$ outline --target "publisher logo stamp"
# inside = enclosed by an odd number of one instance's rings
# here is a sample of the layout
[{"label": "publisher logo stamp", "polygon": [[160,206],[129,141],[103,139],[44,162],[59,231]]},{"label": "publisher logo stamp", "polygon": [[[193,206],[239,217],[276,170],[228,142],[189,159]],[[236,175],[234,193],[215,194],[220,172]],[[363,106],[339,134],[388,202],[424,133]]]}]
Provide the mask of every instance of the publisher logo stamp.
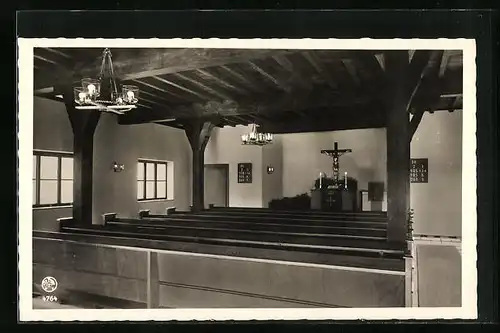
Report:
[{"label": "publisher logo stamp", "polygon": [[53,277],[47,276],[42,280],[41,287],[45,292],[50,293],[54,292],[57,289],[58,285],[57,280]]}]

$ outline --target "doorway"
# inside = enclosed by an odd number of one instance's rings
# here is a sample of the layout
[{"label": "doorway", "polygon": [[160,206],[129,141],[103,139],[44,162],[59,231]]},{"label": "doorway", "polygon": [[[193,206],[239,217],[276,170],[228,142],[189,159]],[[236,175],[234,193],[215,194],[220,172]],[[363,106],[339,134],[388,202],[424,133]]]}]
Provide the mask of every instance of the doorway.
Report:
[{"label": "doorway", "polygon": [[205,164],[204,171],[204,196],[205,208],[208,208],[210,204],[220,207],[229,207],[229,164]]}]

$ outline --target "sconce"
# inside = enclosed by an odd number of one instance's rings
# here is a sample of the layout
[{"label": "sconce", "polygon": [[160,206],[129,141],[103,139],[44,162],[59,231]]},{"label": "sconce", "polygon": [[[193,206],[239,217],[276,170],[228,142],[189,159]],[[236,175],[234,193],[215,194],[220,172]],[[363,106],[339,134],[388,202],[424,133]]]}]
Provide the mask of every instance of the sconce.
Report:
[{"label": "sconce", "polygon": [[115,161],[113,164],[113,171],[116,172],[120,172],[124,170],[124,166],[123,164],[119,164]]},{"label": "sconce", "polygon": [[267,167],[267,172],[268,174],[272,174],[274,171],[274,167],[270,166]]}]

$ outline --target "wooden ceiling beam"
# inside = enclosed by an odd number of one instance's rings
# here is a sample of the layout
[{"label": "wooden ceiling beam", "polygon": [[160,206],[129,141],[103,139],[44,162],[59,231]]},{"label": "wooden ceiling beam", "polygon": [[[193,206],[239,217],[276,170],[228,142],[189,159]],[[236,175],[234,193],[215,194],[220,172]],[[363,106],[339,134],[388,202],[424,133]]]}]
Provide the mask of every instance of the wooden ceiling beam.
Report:
[{"label": "wooden ceiling beam", "polygon": [[[230,96],[216,89],[209,87],[198,81],[183,74],[179,73],[176,73],[172,75],[174,75],[179,78],[190,83],[198,86],[205,91],[220,98],[224,100],[230,100],[231,98]],[[207,99],[213,99],[211,98],[204,98]]]},{"label": "wooden ceiling beam", "polygon": [[248,63],[252,69],[256,71],[266,78],[267,79],[272,82],[279,88],[287,92],[289,92],[292,90],[289,84],[281,79],[274,75],[272,75],[254,62],[250,61],[248,61]]},{"label": "wooden ceiling beam", "polygon": [[375,54],[375,56],[382,70],[385,71],[385,57],[383,53],[379,53],[381,54]]},{"label": "wooden ceiling beam", "polygon": [[[232,101],[226,100],[222,102],[215,101],[211,101],[204,103],[197,103],[175,107],[166,114],[162,114],[162,116],[173,116],[182,117],[194,113],[200,117],[212,116],[216,115],[225,116],[237,116],[253,114],[268,116],[274,114],[279,114],[285,111],[300,110],[322,107],[354,105],[365,104],[373,101],[363,97],[354,92],[339,92],[333,93],[329,91],[317,91],[308,92],[301,94],[297,93],[292,95],[284,93],[280,95],[257,100],[253,99],[248,99],[237,101]],[[154,121],[155,118],[129,112],[127,115],[123,116],[124,122],[133,123],[140,123]]]},{"label": "wooden ceiling beam", "polygon": [[272,58],[282,67],[282,68],[286,70],[288,77],[283,76],[278,79],[283,82],[288,82],[286,86],[293,87],[290,89],[294,89],[295,87],[299,87],[306,90],[312,90],[312,83],[310,79],[306,79],[299,71],[295,69],[293,63],[284,55],[277,55]]},{"label": "wooden ceiling beam", "polygon": [[55,61],[48,59],[45,57],[43,57],[39,55],[35,54],[34,57],[36,59],[38,59],[47,63],[49,63],[53,65],[58,65],[59,63]]},{"label": "wooden ceiling beam", "polygon": [[327,83],[332,89],[337,90],[338,86],[332,75],[330,73],[320,60],[311,52],[304,52],[300,54],[311,64],[311,65],[316,71]]},{"label": "wooden ceiling beam", "polygon": [[187,99],[169,90],[164,89],[152,84],[145,82],[141,80],[131,80],[131,82],[134,82],[151,88],[166,94],[173,96],[179,100],[184,101],[188,100]]},{"label": "wooden ceiling beam", "polygon": [[221,86],[223,86],[234,91],[236,91],[239,93],[244,94],[244,95],[248,93],[245,89],[243,89],[224,80],[218,76],[215,75],[203,69],[198,69],[197,72],[201,74],[201,75],[211,79]]},{"label": "wooden ceiling beam", "polygon": [[368,106],[364,108],[348,109],[327,108],[316,110],[307,110],[308,113],[315,114],[317,117],[309,117],[306,119],[299,117],[289,121],[272,122],[264,123],[260,128],[261,131],[276,134],[315,132],[319,132],[354,129],[375,128],[382,128],[386,126],[386,122],[385,111],[381,108],[375,108]]},{"label": "wooden ceiling beam", "polygon": [[224,66],[220,66],[220,68],[233,77],[243,84],[252,91],[255,92],[260,92],[263,90],[257,87],[259,86],[255,84],[245,76],[227,66],[223,65]]},{"label": "wooden ceiling beam", "polygon": [[153,76],[152,78],[161,82],[172,86],[189,93],[198,97],[204,100],[211,99],[211,97],[206,95],[202,94],[190,89],[171,81],[157,76]]},{"label": "wooden ceiling beam", "polygon": [[286,58],[286,56],[282,55],[276,55],[272,57],[276,62],[286,70],[290,72],[294,71],[294,67],[291,61]]},{"label": "wooden ceiling beam", "polygon": [[442,55],[439,71],[439,77],[443,77],[448,66],[448,62],[450,57],[450,52],[447,50],[443,52]]},{"label": "wooden ceiling beam", "polygon": [[357,86],[361,86],[361,80],[358,75],[357,72],[356,68],[351,59],[343,59],[342,62],[343,65],[345,69],[346,69],[355,85]]},{"label": "wooden ceiling beam", "polygon": [[142,107],[152,109],[152,107],[151,106],[140,103],[137,103],[137,105]]},{"label": "wooden ceiling beam", "polygon": [[58,55],[63,57],[67,59],[71,59],[73,58],[69,55],[63,52],[58,50],[59,49],[49,48],[43,48],[43,49]]},{"label": "wooden ceiling beam", "polygon": [[[172,104],[172,101],[163,95],[161,95],[155,94],[145,90],[141,89],[140,92],[140,94],[139,101],[142,97],[142,95],[146,95],[152,97],[157,103],[161,103],[161,101],[164,101],[166,106],[167,105]],[[156,101],[156,100],[160,100],[158,101]],[[162,103],[161,105],[163,105]]]},{"label": "wooden ceiling beam", "polygon": [[142,95],[139,100],[142,101],[152,104],[162,106],[160,107],[165,107],[165,105],[160,102],[151,100],[143,97]]},{"label": "wooden ceiling beam", "polygon": [[[267,58],[277,54],[282,54],[294,52],[289,50],[278,50],[238,49],[205,49],[183,48],[181,49],[145,49],[138,51],[117,50],[111,49],[113,56],[113,64],[115,75],[122,80],[134,80],[154,76],[160,76],[203,68],[245,62],[249,60]],[[55,72],[49,72],[42,76],[37,78],[36,89],[61,84],[65,84],[75,78],[80,79],[86,76],[95,76],[99,74],[101,63],[101,58],[97,57],[93,62],[89,63],[80,62],[73,64],[72,69],[68,70],[61,69]]]}]

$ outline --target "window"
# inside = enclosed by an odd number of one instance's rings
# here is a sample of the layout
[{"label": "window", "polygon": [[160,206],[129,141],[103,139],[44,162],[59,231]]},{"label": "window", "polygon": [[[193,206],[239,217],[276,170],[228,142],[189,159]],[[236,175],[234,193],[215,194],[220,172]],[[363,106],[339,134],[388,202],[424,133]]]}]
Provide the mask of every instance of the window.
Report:
[{"label": "window", "polygon": [[71,153],[62,153],[33,151],[33,194],[32,203],[34,207],[48,207],[66,205],[72,204],[73,200],[73,158]]},{"label": "window", "polygon": [[137,168],[137,200],[171,199],[171,193],[166,193],[171,191],[167,188],[167,183],[168,175],[172,168],[172,162],[145,160],[139,160]]}]

